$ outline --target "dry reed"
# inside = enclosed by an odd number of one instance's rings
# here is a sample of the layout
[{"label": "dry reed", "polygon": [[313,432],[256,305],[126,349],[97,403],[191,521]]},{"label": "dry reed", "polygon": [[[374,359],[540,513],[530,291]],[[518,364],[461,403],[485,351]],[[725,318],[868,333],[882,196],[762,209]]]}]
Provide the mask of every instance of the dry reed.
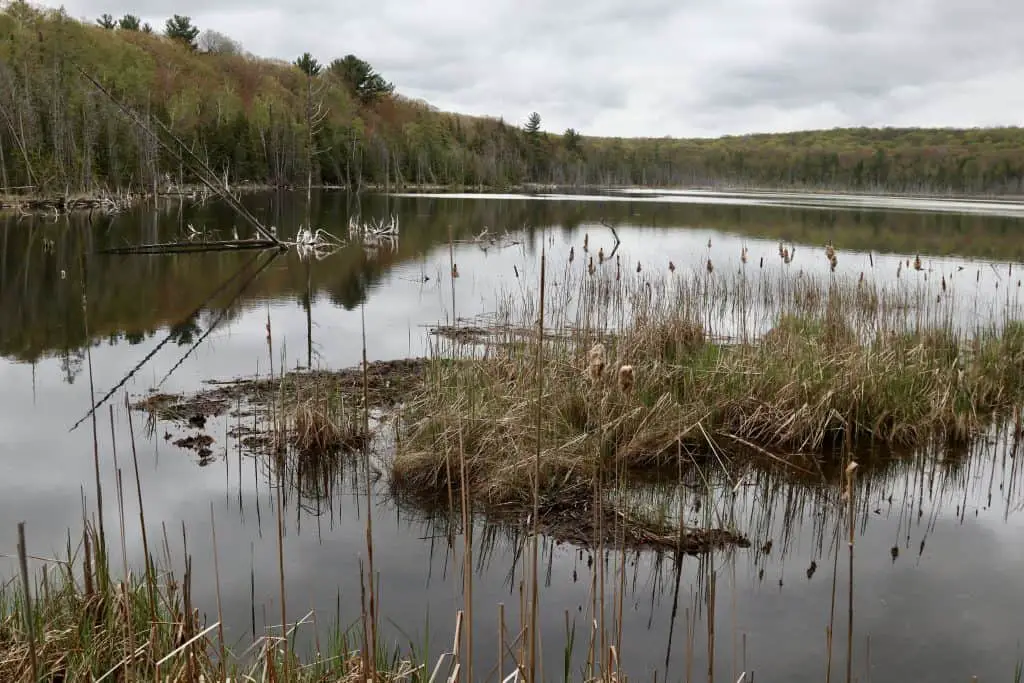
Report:
[{"label": "dry reed", "polygon": [[[955,442],[969,441],[1024,398],[1024,323],[995,321],[968,334],[953,318],[951,303],[938,303],[912,286],[892,287],[832,275],[821,281],[805,275],[719,277],[699,272],[616,281],[608,277],[571,279],[555,289],[562,297],[550,302],[542,374],[536,373],[538,335],[518,333],[537,317],[530,296],[498,313],[495,333],[461,362],[450,362],[457,348],[441,349],[403,414],[411,420],[410,431],[393,463],[396,485],[441,493],[450,485],[443,453],[464,449],[468,479],[479,504],[530,503],[536,449],[540,447],[538,492],[543,502],[582,498],[599,468],[618,466],[631,470],[726,459],[754,454],[788,462],[826,456],[844,442],[915,448],[937,438]],[[536,412],[542,405],[545,418],[537,430]]]}]

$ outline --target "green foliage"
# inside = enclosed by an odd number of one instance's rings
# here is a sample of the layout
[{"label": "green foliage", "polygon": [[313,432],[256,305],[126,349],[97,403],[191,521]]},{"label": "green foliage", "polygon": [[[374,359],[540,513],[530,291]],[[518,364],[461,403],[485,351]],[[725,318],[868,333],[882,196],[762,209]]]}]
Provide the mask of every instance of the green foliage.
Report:
[{"label": "green foliage", "polygon": [[141,30],[141,21],[138,16],[131,14],[125,14],[118,22],[118,28],[122,30],[130,30],[137,31]]},{"label": "green foliage", "polygon": [[[179,165],[158,149],[83,80],[73,66],[78,63],[141,114],[159,118],[212,166],[236,179],[275,184],[304,184],[310,175],[323,183],[357,186],[419,184],[506,187],[529,182],[574,185],[717,186],[901,192],[1011,194],[1024,193],[1024,129],[845,129],[702,139],[631,139],[586,137],[570,127],[561,136],[544,133],[536,111],[521,128],[499,119],[447,114],[400,96],[369,63],[353,55],[331,61],[326,69],[309,54],[299,58],[294,65],[244,56],[240,44],[214,31],[199,32],[189,17],[176,15],[167,22],[167,37],[152,36],[152,28],[130,13],[117,22],[118,32],[73,20],[60,11],[37,9],[19,0],[0,8],[0,13],[0,139],[0,182],[46,193],[164,183],[167,175],[179,182]],[[3,124],[5,115],[18,125]]]},{"label": "green foliage", "polygon": [[110,30],[113,30],[117,25],[112,15],[105,13],[103,13],[96,23],[103,28]]},{"label": "green foliage", "polygon": [[308,77],[314,77],[320,74],[322,70],[322,66],[320,62],[313,57],[309,52],[304,52],[299,58],[295,60],[294,64]]},{"label": "green foliage", "polygon": [[568,128],[563,135],[563,144],[566,150],[572,152],[578,151],[581,143],[582,137],[574,128]]},{"label": "green foliage", "polygon": [[199,29],[192,24],[190,17],[176,14],[165,22],[165,36],[172,39],[181,41],[193,49],[197,48],[196,40],[199,34]]},{"label": "green foliage", "polygon": [[328,70],[342,81],[359,100],[366,104],[373,102],[393,92],[394,87],[375,71],[370,64],[354,55],[350,54],[341,59],[337,59],[331,62]]}]

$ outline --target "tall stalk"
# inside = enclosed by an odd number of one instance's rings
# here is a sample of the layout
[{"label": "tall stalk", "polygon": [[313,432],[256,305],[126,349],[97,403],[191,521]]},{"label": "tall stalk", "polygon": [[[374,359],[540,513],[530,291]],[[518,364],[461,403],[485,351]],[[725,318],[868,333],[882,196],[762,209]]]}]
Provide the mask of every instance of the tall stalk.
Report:
[{"label": "tall stalk", "polygon": [[[368,672],[371,680],[376,680],[377,622],[377,603],[374,582],[374,566],[372,518],[372,491],[369,446],[369,437],[362,440],[362,454],[364,474],[366,513],[366,522],[365,531],[367,555],[369,614],[370,626],[369,633],[370,639],[368,652],[364,653],[364,657],[369,663]],[[369,435],[368,365],[367,354],[365,314],[365,305],[360,307],[361,317],[362,367],[363,430],[365,435]]]},{"label": "tall stalk", "polygon": [[536,406],[536,433],[533,469],[533,493],[531,563],[531,598],[529,636],[529,682],[534,683],[536,679],[536,660],[538,603],[539,585],[538,575],[539,491],[541,449],[542,413],[544,379],[543,374],[544,322],[546,255],[545,245],[542,238],[540,269],[539,315],[538,322],[538,340],[536,362],[537,397]]},{"label": "tall stalk", "polygon": [[855,493],[854,487],[855,479],[855,471],[859,465],[852,459],[846,469],[848,501],[849,533],[848,545],[849,549],[848,605],[848,639],[847,648],[846,679],[847,683],[852,683],[853,642],[854,594],[854,548],[855,526],[855,507],[854,503]]}]

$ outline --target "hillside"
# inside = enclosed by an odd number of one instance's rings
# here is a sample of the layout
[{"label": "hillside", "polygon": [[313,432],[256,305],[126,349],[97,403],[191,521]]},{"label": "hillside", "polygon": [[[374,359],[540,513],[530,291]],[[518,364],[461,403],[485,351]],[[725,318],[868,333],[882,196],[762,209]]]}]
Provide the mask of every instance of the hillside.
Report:
[{"label": "hillside", "polygon": [[529,182],[569,185],[717,185],[906,192],[1020,194],[1024,175],[1024,129],[845,129],[702,139],[629,139],[586,137],[570,130],[561,135],[509,125],[499,120],[445,113],[392,92],[367,63],[353,56],[329,55],[292,64],[245,55],[229,38],[213,34],[198,42],[166,37],[131,22],[124,28],[82,23],[57,10],[38,9],[20,1],[3,6],[0,19],[0,194],[23,189],[39,194],[146,186],[189,178],[187,172],[128,121],[77,71],[80,66],[143,116],[160,119],[219,173],[237,182],[304,185],[311,174],[314,184],[359,186],[416,184],[503,187]]}]

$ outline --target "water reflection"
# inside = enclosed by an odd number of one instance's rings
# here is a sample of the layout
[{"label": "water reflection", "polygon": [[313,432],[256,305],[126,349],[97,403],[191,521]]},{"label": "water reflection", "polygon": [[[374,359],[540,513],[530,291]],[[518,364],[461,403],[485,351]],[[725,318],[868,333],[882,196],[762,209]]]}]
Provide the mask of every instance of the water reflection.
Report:
[{"label": "water reflection", "polygon": [[[124,389],[137,396],[158,385],[167,391],[193,391],[205,381],[304,366],[348,367],[360,361],[363,304],[370,359],[417,355],[427,348],[422,325],[494,311],[496,292],[533,292],[541,239],[563,256],[588,233],[593,251],[614,246],[603,220],[619,227],[624,263],[643,262],[644,271],[699,267],[710,252],[722,277],[739,271],[741,247],[750,247],[750,267],[773,255],[779,238],[799,246],[796,268],[816,277],[830,277],[820,246],[833,240],[846,276],[874,268],[894,279],[897,265],[919,253],[933,273],[952,274],[972,313],[983,319],[1017,309],[1013,262],[1024,256],[1017,218],[775,207],[464,199],[368,198],[355,208],[344,195],[324,195],[312,207],[313,223],[338,234],[352,215],[398,215],[403,235],[395,251],[347,248],[320,262],[286,255],[267,267],[236,300],[230,286],[203,304],[217,285],[238,275],[253,255],[233,253],[138,257],[94,255],[99,247],[178,238],[189,222],[230,234],[237,222],[222,206],[167,206],[159,213],[122,216],[102,225],[7,222],[0,230],[0,519],[28,519],[30,545],[40,554],[61,552],[67,528],[79,525],[81,491],[92,505],[91,434],[65,431],[94,401],[80,375],[89,345],[100,397],[138,366]],[[697,524],[711,515],[750,536],[753,547],[700,558],[608,550],[605,557],[545,538],[542,548],[542,645],[545,674],[556,679],[562,667],[566,622],[577,630],[572,669],[587,661],[596,569],[603,566],[606,596],[622,593],[622,662],[634,679],[705,678],[709,665],[708,613],[714,613],[714,669],[719,677],[752,670],[771,680],[821,680],[828,659],[825,636],[837,583],[833,677],[845,666],[846,541],[841,469],[824,467],[801,476],[766,465],[709,474],[712,482],[669,475],[632,492],[631,503]],[[1019,541],[1022,501],[1016,444],[995,433],[990,440],[958,452],[861,454],[856,501],[854,670],[860,676],[1005,679],[1012,674],[1024,625],[1024,598],[1014,589],[1024,558]],[[173,443],[195,429],[158,424],[147,439],[136,424],[145,510],[153,534],[185,525],[196,574],[195,601],[213,615],[215,595],[209,507],[215,505],[223,607],[230,641],[241,650],[280,614],[276,525],[280,495],[289,620],[317,608],[321,623],[351,624],[359,615],[359,558],[365,555],[365,483],[352,461],[317,469],[250,455],[230,431],[242,418],[229,416],[207,423],[214,457],[202,461]],[[461,527],[447,515],[397,504],[382,478],[370,484],[384,632],[391,643],[429,645],[433,657],[451,641],[455,612],[464,606]],[[504,603],[508,633],[518,631],[525,534],[523,524],[475,522],[472,550],[477,671],[486,671],[497,653],[497,604]],[[255,214],[287,236],[303,219],[301,202],[256,196],[245,198]],[[469,243],[448,252],[448,239],[468,240],[485,229],[517,232],[523,244],[489,253]],[[115,478],[111,437],[99,434],[103,480],[112,489]],[[128,442],[127,418],[118,389],[112,402],[119,448]],[[129,557],[141,563],[141,537],[129,520],[125,542]],[[942,285],[915,272],[914,286],[934,296]],[[171,561],[182,566],[180,534],[170,533]],[[13,547],[13,529],[0,528],[0,547]],[[456,259],[461,275],[453,285],[448,259]],[[275,331],[272,351],[266,344],[267,320]],[[116,519],[116,508],[107,496],[106,519]],[[88,336],[82,306],[83,293],[88,300]],[[609,631],[619,612],[606,608]],[[785,273],[776,256],[769,267]]]},{"label": "water reflection", "polygon": [[[773,243],[779,239],[816,249],[832,240],[841,250],[941,257],[952,255],[1009,262],[1024,260],[1019,217],[865,210],[856,211],[766,206],[719,206],[633,202],[541,202],[524,199],[495,200],[367,197],[357,207],[343,192],[318,196],[312,208],[313,224],[340,236],[347,232],[349,216],[398,216],[403,234],[397,249],[370,252],[352,247],[300,269],[293,254],[254,285],[242,301],[316,298],[320,296],[347,310],[355,309],[394,269],[423,262],[435,247],[481,233],[525,230],[528,246],[535,231],[552,225],[566,236],[586,225],[598,231],[602,221],[645,228],[642,238],[686,228]],[[188,328],[187,313],[203,297],[210,282],[222,280],[240,267],[250,254],[235,252],[157,256],[96,255],[98,249],[185,239],[189,223],[205,231],[212,240],[251,230],[225,206],[168,203],[158,212],[142,210],[91,221],[80,214],[54,223],[42,218],[0,218],[0,355],[30,362],[52,353],[68,353],[85,345],[80,297],[88,295],[93,340],[140,342],[166,325],[183,325],[182,333],[196,333]],[[277,226],[281,238],[293,239],[304,219],[302,204],[290,195],[257,195],[244,198],[251,211],[265,223]],[[408,277],[433,277],[433,273],[409,271]]]}]

